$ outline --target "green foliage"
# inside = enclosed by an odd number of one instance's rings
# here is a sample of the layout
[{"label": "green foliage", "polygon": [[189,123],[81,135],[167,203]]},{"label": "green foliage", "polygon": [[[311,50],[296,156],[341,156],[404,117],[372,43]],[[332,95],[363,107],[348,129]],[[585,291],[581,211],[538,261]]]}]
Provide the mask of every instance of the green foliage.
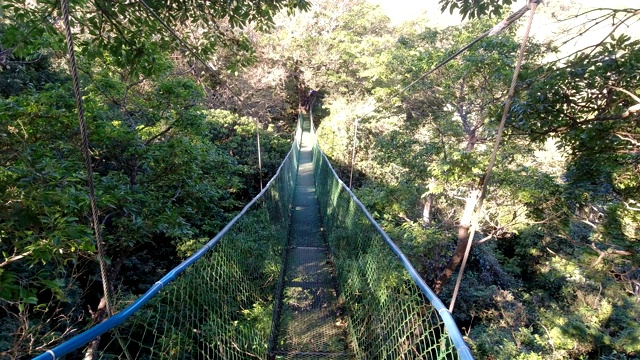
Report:
[{"label": "green foliage", "polygon": [[[112,64],[119,68],[128,69],[130,74],[148,76],[159,75],[167,66],[165,53],[180,50],[181,44],[172,37],[141,3],[132,4],[125,1],[108,2],[102,1],[79,1],[71,4],[72,24],[77,31],[80,54],[90,60],[102,59],[106,56]],[[278,11],[285,10],[291,12],[308,9],[311,4],[306,1],[275,1],[267,2],[249,0],[236,2],[231,7],[223,1],[217,1],[195,4],[185,1],[173,2],[170,7],[158,2],[147,2],[150,8],[183,38],[188,38],[201,57],[212,57],[220,46],[236,53],[228,66],[230,70],[252,63],[253,51],[249,37],[240,30],[251,25],[260,30],[267,30],[273,26],[273,17]],[[58,3],[54,1],[40,1],[33,5],[13,0],[3,2],[3,15],[7,20],[0,43],[3,48],[11,50],[15,56],[23,57],[47,49],[58,51],[63,49],[63,39],[53,19],[59,15]]]},{"label": "green foliage", "polygon": [[[580,53],[560,64],[537,65],[546,48],[536,43],[529,48],[519,87],[508,128],[489,187],[484,210],[479,216],[482,237],[490,234],[496,240],[474,247],[454,314],[468,334],[477,357],[497,359],[586,358],[634,358],[638,342],[627,337],[636,330],[638,265],[637,166],[638,114],[628,111],[636,102],[618,88],[634,92],[638,82],[637,42],[622,34],[589,53]],[[432,282],[448,259],[462,206],[462,201],[484,172],[502,103],[511,76],[517,44],[511,32],[482,42],[432,77],[413,86],[396,99],[388,98],[449,54],[489,28],[488,22],[474,21],[465,26],[441,30],[403,27],[393,50],[373,54],[368,73],[376,80],[364,82],[364,92],[371,98],[341,96],[325,106],[329,115],[320,119],[319,135],[321,146],[339,167],[344,180],[349,178],[355,118],[372,107],[366,101],[372,98],[388,107],[359,119],[354,187],[356,193],[398,243],[427,280]],[[473,8],[469,1],[466,16],[474,17],[499,8],[500,2],[488,2],[483,9]],[[423,223],[424,207],[429,202],[431,223]],[[442,294],[446,300],[452,287],[445,287]],[[337,59],[345,54],[324,55]]]},{"label": "green foliage", "polygon": [[[628,359],[640,354],[638,291],[639,187],[637,145],[640,113],[629,111],[636,101],[620,89],[638,94],[638,41],[624,35],[612,37],[591,52],[578,53],[560,63],[540,63],[547,50],[537,43],[530,46],[506,135],[479,222],[482,233],[497,239],[474,248],[455,313],[478,358],[508,359],[577,358]],[[224,6],[218,1],[200,4],[148,2],[150,6],[222,74],[250,68],[260,58],[261,71],[247,72],[232,88],[246,94],[276,93],[279,85],[258,88],[251,76],[286,77],[289,104],[297,105],[297,88],[305,81],[326,95],[318,105],[328,117],[316,118],[323,148],[348,178],[355,115],[367,114],[375,103],[386,107],[359,120],[354,190],[430,283],[448,260],[464,199],[483,173],[514,62],[515,30],[483,40],[448,66],[396,97],[390,96],[495,23],[475,20],[464,26],[438,30],[415,24],[393,28],[378,8],[357,0],[340,6],[317,4],[307,23],[273,28],[275,11],[310,8],[306,1],[248,1]],[[155,282],[167,270],[207,241],[258,188],[256,132],[260,133],[264,182],[273,174],[289,145],[289,138],[272,131],[289,127],[219,110],[204,110],[214,104],[246,110],[261,101],[230,105],[219,99],[221,78],[211,79],[139,4],[78,1],[72,7],[103,232],[121,306]],[[73,98],[67,77],[61,69],[64,41],[54,22],[59,16],[57,1],[39,1],[34,7],[22,1],[4,1],[0,21],[0,53],[9,55],[0,70],[0,191],[4,206],[0,212],[0,354],[17,358],[32,355],[40,344],[55,343],[88,323],[87,308],[95,309],[97,272]],[[241,339],[266,335],[271,308],[264,299],[236,298],[228,303],[239,307],[228,324],[215,323],[202,331],[229,339],[254,355],[265,350]],[[268,226],[250,229],[254,235],[241,236],[237,250],[249,259],[241,269],[231,265],[220,270],[227,275],[238,269],[270,288],[279,272],[278,248],[268,245],[278,232]],[[348,271],[364,273],[380,260],[349,242],[366,243],[357,220],[351,229],[330,236],[347,255],[342,265]],[[369,276],[377,286],[355,283],[354,302],[375,308],[391,298],[379,286],[403,290],[403,281],[389,273]],[[470,18],[499,14],[513,1],[440,0],[441,7]],[[168,358],[201,345],[175,331],[164,336]],[[261,226],[285,215],[281,209],[251,219]],[[207,298],[201,293],[184,302],[193,307]],[[131,331],[141,340],[146,329],[134,326]],[[252,30],[274,30],[262,40]],[[539,153],[565,153],[558,160]],[[430,203],[429,224],[422,216]],[[299,65],[301,75],[285,67]],[[277,109],[284,117],[292,109]],[[445,301],[452,287],[443,288]],[[176,76],[181,72],[197,78]]]},{"label": "green foliage", "polygon": [[[386,54],[396,39],[392,36],[389,17],[382,13],[381,8],[362,0],[346,1],[338,7],[329,2],[320,2],[311,11],[308,22],[300,24],[293,20],[267,40],[271,47],[278,49],[283,47],[281,56],[296,59],[296,64],[304,74],[304,79],[312,88],[321,89],[323,94],[334,100],[344,97],[355,96],[360,97],[383,77],[389,75],[381,69],[380,54]],[[291,33],[300,35],[291,39]]]},{"label": "green foliage", "polygon": [[[181,249],[180,256],[188,255],[187,245],[196,239],[209,238],[229,220],[232,213],[256,191],[257,161],[255,154],[255,122],[220,111],[206,112],[202,110],[204,95],[201,87],[189,79],[169,76],[145,81],[144,86],[128,84],[112,74],[113,67],[105,66],[91,77],[91,84],[85,88],[85,110],[89,125],[96,189],[108,259],[116,282],[121,263],[126,270],[155,253],[159,258],[150,260],[160,269],[167,269],[178,260],[177,249]],[[61,310],[79,306],[78,299],[68,296],[67,283],[71,281],[83,291],[90,291],[87,279],[77,282],[69,276],[82,258],[94,258],[95,247],[89,221],[89,207],[73,101],[67,78],[53,76],[46,79],[60,82],[17,87],[12,96],[0,100],[1,148],[0,192],[7,205],[0,214],[4,226],[0,236],[0,296],[7,313],[33,323],[34,331],[1,350],[12,348],[16,354],[32,354],[28,344],[41,344],[43,333],[49,328],[55,328],[50,341],[55,342],[78,325],[73,318],[60,322],[44,320],[45,312],[28,310],[56,302]],[[271,175],[288,149],[288,141],[262,129],[265,174]],[[155,271],[140,271],[137,284],[124,280],[122,289],[136,293],[143,291],[162,274]],[[95,276],[96,268],[83,271],[82,278]],[[12,330],[26,325],[11,321]],[[270,277],[274,277],[274,264],[269,264]],[[224,134],[226,128],[237,135]],[[27,72],[15,76],[30,76]]]},{"label": "green foliage", "polygon": [[[212,126],[208,133],[211,140],[218,148],[232,156],[236,162],[236,166],[245,172],[245,178],[250,181],[252,193],[259,189],[258,153],[256,137],[256,120],[251,118],[243,117],[221,110],[207,111],[207,117]],[[283,156],[289,149],[291,142],[289,134],[277,135],[272,130],[259,128],[263,177],[267,179],[271,178],[282,161]]]},{"label": "green foliage", "polygon": [[484,16],[485,15],[500,15],[504,7],[512,4],[515,0],[484,0],[480,1],[476,0],[440,0],[441,10],[443,12],[447,10],[451,13],[455,11],[459,12],[464,20],[465,16],[471,19]]},{"label": "green foliage", "polygon": [[[102,231],[107,254],[109,281],[124,299],[147,290],[160,276],[220,229],[237,209],[258,191],[256,131],[260,130],[265,181],[272,176],[289,147],[289,138],[274,134],[273,129],[257,129],[254,119],[243,118],[224,111],[204,111],[212,91],[202,85],[212,80],[177,76],[180,66],[199,76],[191,55],[180,55],[184,49],[139,3],[71,2],[71,18],[78,57]],[[2,3],[0,26],[0,189],[5,206],[0,213],[0,304],[1,310],[0,355],[23,358],[57,342],[89,324],[87,309],[95,311],[101,291],[93,284],[98,277],[94,260],[95,248],[90,224],[84,164],[79,151],[80,143],[69,77],[61,70],[65,43],[59,27],[59,1],[22,2],[9,0]],[[236,72],[256,61],[248,30],[270,30],[275,12],[308,9],[307,1],[246,1],[227,6],[218,2],[205,4],[148,2],[156,13],[218,70]],[[245,249],[254,257],[249,274],[267,273],[264,284],[278,277],[278,263],[262,259],[278,251],[255,250],[263,244],[256,240],[254,247]],[[265,238],[276,236],[265,228]],[[262,325],[268,307],[259,316]]]},{"label": "green foliage", "polygon": [[[640,43],[624,34],[610,39],[594,52],[577,54],[565,64],[551,64],[540,70],[540,80],[533,83],[522,103],[514,104],[514,127],[525,131],[534,139],[557,136],[562,147],[571,153],[571,165],[568,173],[569,181],[582,188],[595,181],[604,182],[613,187],[614,191],[627,199],[633,200],[638,189],[637,177],[633,175],[638,160],[631,148],[639,126],[637,112],[623,119],[623,114],[633,103],[626,95],[615,88],[634,89],[640,79],[636,70],[640,60],[637,52],[633,51]],[[631,138],[621,135],[628,134]]]},{"label": "green foliage", "polygon": [[[68,98],[68,88],[48,86],[40,94],[28,89],[23,96],[1,99],[0,123],[2,128],[1,146],[3,150],[1,158],[0,192],[6,205],[0,215],[4,228],[0,236],[0,246],[3,261],[8,265],[2,274],[2,298],[8,301],[21,301],[34,305],[34,295],[43,287],[59,291],[61,286],[53,282],[65,261],[76,258],[77,253],[93,250],[90,228],[85,220],[87,204],[84,192],[83,163],[76,148],[69,142],[70,134],[74,129],[72,113],[73,103]],[[26,264],[49,264],[51,273],[35,269],[23,273]],[[18,273],[25,274],[24,280],[16,277]],[[10,264],[15,260],[25,264]]]},{"label": "green foliage", "polygon": [[0,97],[5,98],[17,95],[28,89],[39,91],[43,90],[47,84],[61,82],[65,75],[58,71],[52,69],[52,55],[37,54],[35,59],[31,60],[23,59],[24,63],[19,60],[17,64],[13,64],[0,71]]}]

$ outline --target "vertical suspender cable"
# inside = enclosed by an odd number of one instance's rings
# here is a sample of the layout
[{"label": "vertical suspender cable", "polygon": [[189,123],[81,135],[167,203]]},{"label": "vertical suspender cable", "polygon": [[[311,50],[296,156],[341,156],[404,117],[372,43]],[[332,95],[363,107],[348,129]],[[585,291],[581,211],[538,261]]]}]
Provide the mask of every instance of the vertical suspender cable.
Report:
[{"label": "vertical suspender cable", "polygon": [[257,150],[258,160],[259,174],[260,188],[262,191],[263,187],[263,183],[262,164],[261,154],[260,133],[260,126],[258,118],[256,116],[255,121],[256,130],[257,144]]},{"label": "vertical suspender cable", "polygon": [[[526,5],[509,16],[491,29],[480,35],[472,41],[457,51],[428,71],[395,93],[394,96],[398,96],[422,80],[442,67],[486,37],[494,35],[500,32],[511,25],[526,13],[530,6]],[[353,142],[354,144],[352,154],[349,188],[352,188],[352,179],[355,161],[355,154],[357,134],[357,127],[359,118],[357,117],[354,131]],[[375,111],[389,101],[388,99],[381,104],[375,107],[364,115],[365,116]],[[541,0],[528,0],[531,1],[539,2]]]},{"label": "vertical suspender cable", "polygon": [[92,224],[94,231],[97,250],[97,259],[99,264],[108,316],[112,315],[111,300],[109,282],[107,274],[107,267],[104,252],[104,248],[101,236],[100,225],[98,217],[98,211],[93,178],[92,164],[88,141],[88,136],[85,119],[82,96],[79,82],[73,40],[70,23],[69,7],[67,0],[61,0],[67,43],[69,64],[72,77],[74,94],[77,107],[80,132],[82,142],[81,147],[84,158],[85,167],[87,172],[87,180],[92,216]]},{"label": "vertical suspender cable", "polygon": [[[493,167],[495,163],[497,153],[505,126],[506,121],[515,93],[515,89],[523,60],[525,50],[532,24],[535,12],[538,4],[541,0],[528,0],[528,7],[530,11],[530,15],[528,21],[518,54],[517,61],[511,83],[504,106],[501,120],[496,137],[493,148],[489,164],[482,179],[481,190],[475,213],[479,213],[482,207],[486,194],[487,186],[489,182]],[[471,226],[468,242],[465,251],[452,296],[449,309],[452,313],[463,275],[477,227],[475,221]]]},{"label": "vertical suspender cable", "polygon": [[[108,318],[113,315],[112,300],[110,290],[110,284],[107,272],[107,267],[104,246],[101,235],[101,227],[98,216],[98,209],[93,178],[91,155],[89,150],[88,133],[86,125],[83,103],[78,74],[75,55],[73,39],[70,22],[69,6],[67,0],[61,0],[61,6],[66,35],[70,71],[72,76],[74,95],[76,102],[81,140],[81,148],[87,173],[87,181],[92,217],[92,225],[94,229],[95,238],[97,253],[97,259],[99,264],[105,301],[105,306]],[[131,357],[122,339],[116,330],[115,335],[127,359],[131,360]]]},{"label": "vertical suspender cable", "polygon": [[351,165],[349,183],[349,187],[351,190],[352,186],[352,183],[353,175],[355,164],[355,159],[357,144],[357,135],[359,120],[359,118],[356,118],[354,125],[353,142],[352,148]]}]

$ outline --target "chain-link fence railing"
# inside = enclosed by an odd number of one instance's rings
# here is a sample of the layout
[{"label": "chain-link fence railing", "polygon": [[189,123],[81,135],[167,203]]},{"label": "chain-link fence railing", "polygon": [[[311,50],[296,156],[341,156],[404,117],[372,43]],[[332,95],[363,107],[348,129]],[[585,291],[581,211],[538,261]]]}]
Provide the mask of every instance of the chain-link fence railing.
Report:
[{"label": "chain-link fence railing", "polygon": [[316,186],[324,227],[335,267],[341,303],[345,305],[353,350],[357,359],[473,359],[450,313],[419,276],[398,248],[388,237],[349,189],[338,178],[325,155],[316,146],[314,156]]},{"label": "chain-link fence railing", "polygon": [[41,359],[80,358],[123,359],[237,359],[266,358],[268,338],[272,330],[272,316],[278,276],[281,271],[283,250],[288,236],[290,209],[298,164],[301,136],[301,129],[299,123],[292,148],[277,173],[261,193],[248,204],[224,229],[203,247],[157,282],[141,297],[129,304],[109,319],[36,358]]}]

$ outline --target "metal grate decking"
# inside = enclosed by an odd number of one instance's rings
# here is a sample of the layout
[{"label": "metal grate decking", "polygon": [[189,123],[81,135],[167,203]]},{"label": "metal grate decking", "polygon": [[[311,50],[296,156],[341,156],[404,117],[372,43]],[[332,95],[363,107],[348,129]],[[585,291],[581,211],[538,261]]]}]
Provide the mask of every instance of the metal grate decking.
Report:
[{"label": "metal grate decking", "polygon": [[327,246],[322,235],[321,224],[313,176],[312,150],[308,132],[304,132],[291,218],[291,225],[289,245],[286,257],[286,264],[280,304],[276,340],[270,355],[272,359],[352,359],[346,339],[346,317],[342,315],[342,310],[338,300],[332,266]]}]

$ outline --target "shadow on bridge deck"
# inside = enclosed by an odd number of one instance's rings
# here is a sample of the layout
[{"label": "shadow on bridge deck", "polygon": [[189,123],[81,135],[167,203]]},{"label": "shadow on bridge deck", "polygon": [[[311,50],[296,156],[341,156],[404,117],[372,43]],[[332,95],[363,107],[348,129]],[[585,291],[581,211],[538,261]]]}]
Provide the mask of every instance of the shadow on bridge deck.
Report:
[{"label": "shadow on bridge deck", "polygon": [[333,274],[333,266],[330,260],[328,248],[322,233],[318,202],[314,180],[313,149],[313,141],[309,132],[305,131],[303,135],[301,152],[291,218],[289,245],[287,249],[283,291],[281,296],[277,336],[274,348],[270,355],[270,359],[351,359],[346,334],[346,321],[337,297],[335,280]]}]

